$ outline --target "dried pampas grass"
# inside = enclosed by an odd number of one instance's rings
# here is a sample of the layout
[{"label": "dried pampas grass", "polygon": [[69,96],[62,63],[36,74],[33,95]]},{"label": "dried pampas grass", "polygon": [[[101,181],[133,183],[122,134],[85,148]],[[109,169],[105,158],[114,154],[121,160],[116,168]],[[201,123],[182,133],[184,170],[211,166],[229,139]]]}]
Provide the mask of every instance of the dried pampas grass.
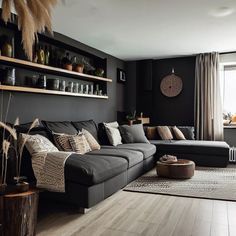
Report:
[{"label": "dried pampas grass", "polygon": [[52,34],[51,12],[53,7],[57,4],[57,0],[2,0],[2,18],[6,23],[10,19],[11,13],[11,2],[13,1],[18,17],[18,27],[22,32],[22,38],[23,48],[25,52],[27,57],[32,61],[33,53],[33,46],[37,37],[37,33],[41,33],[45,31],[45,27]]},{"label": "dried pampas grass", "polygon": [[0,122],[0,128],[2,128],[8,131],[10,134],[14,139],[15,140],[17,140],[17,135],[15,129],[14,129],[2,122]]},{"label": "dried pampas grass", "polygon": [[7,23],[11,16],[11,0],[2,0],[2,10],[3,8],[2,13],[2,18],[5,23]]},{"label": "dried pampas grass", "polygon": [[32,61],[33,49],[33,45],[35,41],[35,24],[33,18],[25,1],[23,0],[14,0],[14,3],[16,11],[18,15],[18,26],[21,31],[22,29],[22,38],[23,48],[28,58]]}]

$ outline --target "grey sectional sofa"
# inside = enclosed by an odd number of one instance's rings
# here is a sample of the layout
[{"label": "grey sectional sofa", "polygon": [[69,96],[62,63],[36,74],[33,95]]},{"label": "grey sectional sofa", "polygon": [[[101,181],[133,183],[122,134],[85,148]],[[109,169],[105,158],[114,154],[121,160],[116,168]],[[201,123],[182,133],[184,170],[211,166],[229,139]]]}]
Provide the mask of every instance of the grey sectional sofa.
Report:
[{"label": "grey sectional sofa", "polygon": [[[31,131],[32,135],[38,133],[45,136],[53,141],[52,132],[60,133],[75,134],[83,128],[88,130],[102,145],[100,150],[90,152],[84,155],[72,154],[67,160],[65,164],[65,170],[66,192],[62,193],[45,192],[41,194],[54,200],[59,200],[68,203],[72,203],[83,209],[90,208],[111,195],[141,175],[154,167],[158,158],[164,154],[173,154],[178,156],[178,158],[187,158],[195,161],[197,165],[218,166],[226,166],[228,162],[228,145],[223,142],[204,142],[192,140],[178,141],[170,141],[152,140],[150,144],[146,143],[140,143],[122,144],[115,147],[107,145],[107,139],[104,135],[104,131],[98,130],[97,126],[92,120],[79,122],[53,122],[43,121],[43,126],[35,129]],[[35,181],[30,161],[29,153],[24,149],[24,157],[25,161],[22,172],[31,180]],[[17,132],[24,132],[21,127]]]}]

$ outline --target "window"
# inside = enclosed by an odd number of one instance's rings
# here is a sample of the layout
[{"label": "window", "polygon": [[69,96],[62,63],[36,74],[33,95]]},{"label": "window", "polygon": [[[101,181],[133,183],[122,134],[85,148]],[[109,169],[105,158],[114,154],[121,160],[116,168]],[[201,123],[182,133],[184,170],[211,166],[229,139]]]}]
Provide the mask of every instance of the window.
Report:
[{"label": "window", "polygon": [[236,115],[236,65],[228,65],[223,67],[223,70],[221,70],[220,82],[221,84],[221,94],[223,107],[224,119],[227,120],[231,120],[232,118],[232,116]]}]

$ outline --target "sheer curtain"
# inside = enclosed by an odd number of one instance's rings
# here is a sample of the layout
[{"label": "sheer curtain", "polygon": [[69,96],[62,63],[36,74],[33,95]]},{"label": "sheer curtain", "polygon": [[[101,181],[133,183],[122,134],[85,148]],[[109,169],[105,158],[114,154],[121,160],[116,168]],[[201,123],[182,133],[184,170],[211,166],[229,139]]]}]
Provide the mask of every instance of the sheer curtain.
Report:
[{"label": "sheer curtain", "polygon": [[195,122],[196,138],[200,140],[223,140],[223,119],[220,89],[219,66],[219,53],[212,53],[199,54],[196,59],[195,85]]}]

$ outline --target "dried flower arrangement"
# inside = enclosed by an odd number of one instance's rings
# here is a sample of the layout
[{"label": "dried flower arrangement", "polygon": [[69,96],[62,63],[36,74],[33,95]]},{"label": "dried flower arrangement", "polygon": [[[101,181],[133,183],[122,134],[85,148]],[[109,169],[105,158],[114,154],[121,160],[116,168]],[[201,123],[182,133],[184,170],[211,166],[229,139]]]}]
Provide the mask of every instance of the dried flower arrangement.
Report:
[{"label": "dried flower arrangement", "polygon": [[18,16],[18,26],[19,30],[22,30],[22,38],[23,48],[25,52],[27,57],[32,61],[33,53],[33,46],[37,37],[37,33],[42,33],[47,29],[53,35],[51,19],[51,13],[52,9],[56,4],[58,0],[2,0],[2,18],[6,24],[11,16],[11,9],[14,5],[14,7]]},{"label": "dried flower arrangement", "polygon": [[[21,177],[21,168],[22,158],[24,147],[27,141],[27,138],[21,138],[20,142],[19,142],[15,128],[20,124],[19,122],[19,118],[16,118],[15,122],[14,122],[13,126],[11,126],[7,123],[7,119],[10,107],[11,100],[12,98],[12,94],[10,93],[8,100],[5,114],[4,121],[3,120],[3,93],[2,91],[1,104],[1,112],[0,129],[2,129],[2,149],[0,150],[1,160],[0,185],[0,193],[4,192],[7,185],[6,179],[7,175],[9,152],[9,151],[11,147],[14,151],[16,160],[16,177],[15,175],[14,179],[16,182],[16,186],[20,186],[21,185],[24,178]],[[27,135],[35,126],[36,128],[39,124],[39,120],[35,119],[30,126],[28,130]],[[24,182],[23,183],[25,186],[26,184],[28,189],[28,183]]]}]

